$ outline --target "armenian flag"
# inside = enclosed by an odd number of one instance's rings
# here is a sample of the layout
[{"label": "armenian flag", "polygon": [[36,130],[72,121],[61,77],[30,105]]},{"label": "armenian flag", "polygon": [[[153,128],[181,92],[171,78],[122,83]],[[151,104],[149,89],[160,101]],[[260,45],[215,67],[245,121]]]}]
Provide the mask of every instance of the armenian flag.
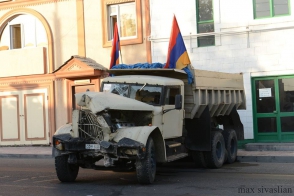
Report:
[{"label": "armenian flag", "polygon": [[187,65],[191,64],[181,33],[175,16],[174,15],[172,26],[171,34],[169,42],[168,53],[166,65],[165,64],[164,68],[178,69],[182,69],[186,67],[187,67]]},{"label": "armenian flag", "polygon": [[119,37],[118,30],[116,22],[114,26],[113,38],[111,54],[110,68],[108,69],[110,69],[115,65],[119,64],[119,59],[120,43]]}]

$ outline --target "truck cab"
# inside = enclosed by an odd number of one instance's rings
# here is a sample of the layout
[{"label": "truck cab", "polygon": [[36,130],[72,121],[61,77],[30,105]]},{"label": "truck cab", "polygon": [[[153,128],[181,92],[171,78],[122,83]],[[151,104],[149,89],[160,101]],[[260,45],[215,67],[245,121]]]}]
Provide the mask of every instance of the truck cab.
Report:
[{"label": "truck cab", "polygon": [[182,80],[171,78],[164,77],[160,76],[138,75],[129,75],[125,76],[108,77],[104,79],[101,88],[102,92],[114,93],[115,94],[137,100],[144,103],[154,106],[154,111],[151,124],[154,126],[158,127],[163,136],[164,139],[173,138],[182,136],[182,130],[184,115],[184,102],[181,103],[182,105],[181,109],[175,109],[176,101],[176,96],[179,95],[184,96],[184,84]]}]

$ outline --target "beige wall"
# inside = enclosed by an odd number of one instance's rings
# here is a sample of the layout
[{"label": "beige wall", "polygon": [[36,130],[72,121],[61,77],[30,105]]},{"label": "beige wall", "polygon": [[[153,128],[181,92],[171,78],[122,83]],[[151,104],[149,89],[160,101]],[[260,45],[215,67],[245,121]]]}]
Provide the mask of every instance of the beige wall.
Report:
[{"label": "beige wall", "polygon": [[64,79],[59,79],[55,80],[55,114],[56,124],[56,128],[58,128],[66,123],[67,123],[67,117],[68,119],[67,112],[67,100],[68,98],[66,90],[66,80]]},{"label": "beige wall", "polygon": [[0,73],[0,77],[18,76],[21,75],[42,74],[46,73],[45,72],[46,62],[46,49],[42,47],[36,47],[32,48],[18,49],[13,50],[9,50],[1,51],[0,54],[1,64],[0,66],[4,66],[6,68],[2,68]]},{"label": "beige wall", "polygon": [[77,39],[77,31],[76,0],[66,0],[64,1],[59,1],[56,3],[51,3],[36,5],[28,7],[37,11],[43,15],[46,19],[51,29],[53,37],[54,49],[54,65],[55,63],[54,69],[57,69],[59,67],[73,55],[78,54]]}]

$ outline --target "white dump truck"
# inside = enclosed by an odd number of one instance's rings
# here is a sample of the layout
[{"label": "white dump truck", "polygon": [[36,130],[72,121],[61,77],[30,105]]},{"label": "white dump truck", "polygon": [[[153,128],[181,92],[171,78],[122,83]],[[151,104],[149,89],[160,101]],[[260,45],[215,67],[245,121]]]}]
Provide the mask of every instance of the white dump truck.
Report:
[{"label": "white dump truck", "polygon": [[219,168],[225,163],[232,163],[236,160],[237,152],[237,141],[244,138],[243,125],[240,120],[237,110],[246,108],[242,73],[236,74],[190,69],[194,77],[194,82],[188,85],[187,75],[183,70],[169,69],[116,69],[108,71],[115,76],[105,78],[102,83],[100,92],[86,92],[76,94],[76,102],[81,108],[73,111],[72,116],[72,123],[64,125],[58,129],[53,137],[53,149],[52,153],[55,158],[56,173],[60,181],[65,182],[75,181],[80,167],[96,169],[110,169],[115,170],[121,168],[136,170],[137,178],[140,184],[149,184],[154,182],[156,174],[156,165],[177,160],[188,156],[192,157],[198,167]]}]

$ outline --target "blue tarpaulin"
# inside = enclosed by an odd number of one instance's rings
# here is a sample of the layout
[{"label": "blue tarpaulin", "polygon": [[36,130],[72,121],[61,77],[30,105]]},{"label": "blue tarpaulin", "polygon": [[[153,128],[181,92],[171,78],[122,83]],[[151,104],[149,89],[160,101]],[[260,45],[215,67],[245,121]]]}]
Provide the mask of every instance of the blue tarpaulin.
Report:
[{"label": "blue tarpaulin", "polygon": [[[166,65],[165,64],[159,63],[150,63],[152,64],[146,63],[136,63],[138,64],[129,65],[123,64],[119,64],[112,67],[111,69],[151,69],[162,68]],[[191,84],[194,82],[194,78],[193,75],[188,67],[184,67],[186,68],[181,69],[187,73],[187,75],[188,83]]]}]

